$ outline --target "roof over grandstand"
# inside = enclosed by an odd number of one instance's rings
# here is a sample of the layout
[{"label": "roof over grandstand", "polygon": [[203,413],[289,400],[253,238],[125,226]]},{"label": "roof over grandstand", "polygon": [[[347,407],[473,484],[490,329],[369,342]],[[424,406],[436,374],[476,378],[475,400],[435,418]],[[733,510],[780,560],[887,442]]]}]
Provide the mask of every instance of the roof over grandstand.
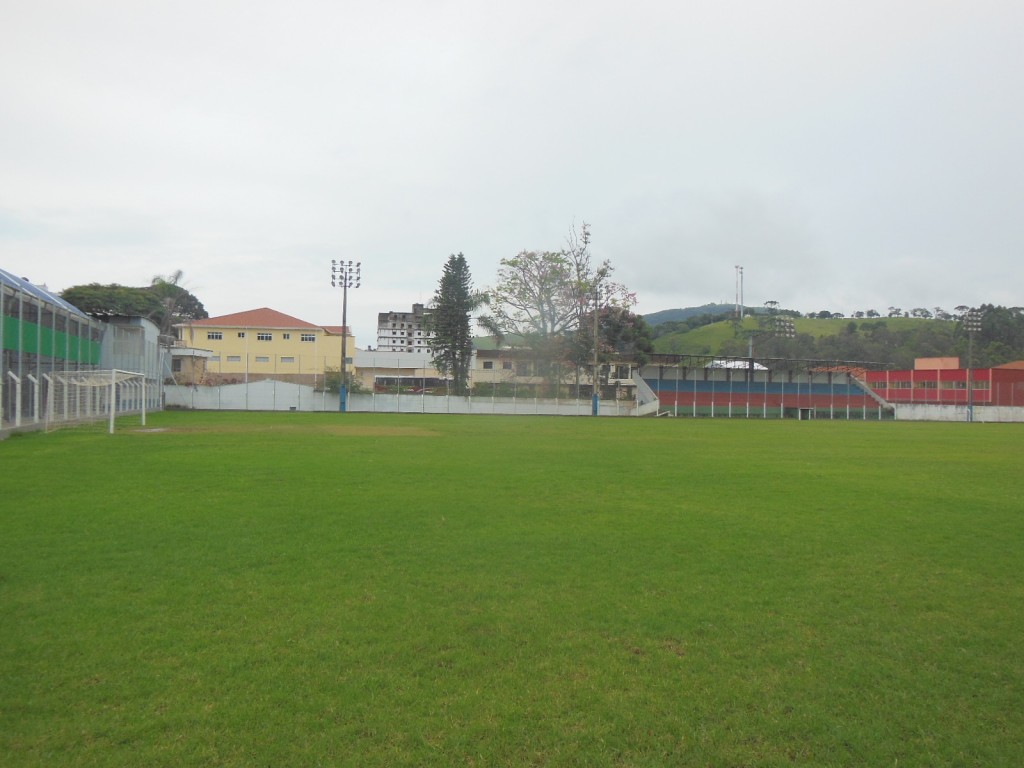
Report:
[{"label": "roof over grandstand", "polygon": [[50,291],[45,287],[35,285],[25,278],[19,277],[0,268],[0,283],[5,284],[30,295],[41,301],[56,305],[71,313],[84,317],[89,317],[86,313]]},{"label": "roof over grandstand", "polygon": [[308,322],[269,308],[264,307],[256,309],[225,315],[197,320],[177,325],[182,326],[193,326],[249,328],[321,329],[325,327]]},{"label": "roof over grandstand", "polygon": [[767,367],[759,363],[751,361],[748,359],[713,359],[705,365],[706,368],[727,369],[742,369],[767,370]]}]

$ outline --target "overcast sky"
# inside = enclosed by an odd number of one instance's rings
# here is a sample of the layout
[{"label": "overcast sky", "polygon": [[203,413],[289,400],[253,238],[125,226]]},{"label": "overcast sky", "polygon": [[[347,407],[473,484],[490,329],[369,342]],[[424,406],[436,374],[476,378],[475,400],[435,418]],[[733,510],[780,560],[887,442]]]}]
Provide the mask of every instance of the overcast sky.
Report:
[{"label": "overcast sky", "polygon": [[735,265],[743,265],[746,304],[775,300],[800,312],[1024,303],[1024,4],[1018,0],[703,1],[419,2],[5,0],[0,13],[0,266],[56,290],[87,282],[139,285],[178,269],[212,316],[267,306],[317,324],[341,324],[341,292],[330,287],[330,259],[362,261],[363,287],[349,295],[349,319],[360,347],[375,343],[376,313],[430,301],[449,253],[464,252],[478,288],[493,284],[500,260],[523,250],[559,250],[573,225],[591,224],[595,258],[612,260],[616,278],[638,293],[640,313],[735,299]]}]

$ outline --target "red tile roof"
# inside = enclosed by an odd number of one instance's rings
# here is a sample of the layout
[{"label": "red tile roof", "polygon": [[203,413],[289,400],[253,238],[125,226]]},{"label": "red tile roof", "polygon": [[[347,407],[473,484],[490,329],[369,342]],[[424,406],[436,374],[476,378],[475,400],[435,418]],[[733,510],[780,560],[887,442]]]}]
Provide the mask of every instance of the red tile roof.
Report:
[{"label": "red tile roof", "polygon": [[242,328],[274,328],[297,329],[316,329],[322,327],[268,308],[264,307],[256,309],[215,317],[192,321],[191,326],[233,327]]}]

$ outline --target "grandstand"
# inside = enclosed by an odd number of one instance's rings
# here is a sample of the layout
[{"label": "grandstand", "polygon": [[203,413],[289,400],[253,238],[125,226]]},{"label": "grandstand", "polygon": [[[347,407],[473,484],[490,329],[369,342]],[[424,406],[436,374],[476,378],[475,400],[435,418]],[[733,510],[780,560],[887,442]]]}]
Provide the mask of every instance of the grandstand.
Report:
[{"label": "grandstand", "polygon": [[743,418],[851,419],[880,420],[893,418],[893,408],[867,385],[864,379],[866,371],[884,367],[877,364],[842,361],[737,358],[695,355],[655,355],[651,362],[643,368],[640,374],[645,384],[656,393],[662,413],[677,416]]}]

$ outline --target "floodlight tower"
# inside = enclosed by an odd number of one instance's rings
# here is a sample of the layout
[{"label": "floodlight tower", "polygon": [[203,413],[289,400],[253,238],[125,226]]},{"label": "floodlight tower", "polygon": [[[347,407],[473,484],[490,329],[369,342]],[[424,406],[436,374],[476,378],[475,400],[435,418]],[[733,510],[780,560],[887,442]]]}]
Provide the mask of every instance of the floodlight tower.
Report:
[{"label": "floodlight tower", "polygon": [[732,268],[736,270],[736,295],[735,308],[733,311],[733,315],[738,321],[739,317],[739,273],[740,267],[738,263]]},{"label": "floodlight tower", "polygon": [[739,268],[740,274],[740,318],[742,321],[745,317],[744,281],[744,269],[741,265]]},{"label": "floodlight tower", "polygon": [[743,321],[745,314],[743,291],[743,266],[735,265],[736,275],[736,304],[735,313],[737,320]]},{"label": "floodlight tower", "polygon": [[972,423],[973,419],[974,391],[973,382],[973,350],[974,336],[981,328],[981,310],[973,308],[968,311],[964,317],[964,326],[968,334],[967,374],[966,380],[968,405],[967,412],[967,421]]},{"label": "floodlight tower", "polygon": [[359,288],[361,277],[361,262],[343,261],[332,260],[331,277],[331,287],[341,287],[343,295],[342,337],[339,395],[339,412],[347,412],[347,375],[346,371],[347,351],[347,293],[349,288]]}]

